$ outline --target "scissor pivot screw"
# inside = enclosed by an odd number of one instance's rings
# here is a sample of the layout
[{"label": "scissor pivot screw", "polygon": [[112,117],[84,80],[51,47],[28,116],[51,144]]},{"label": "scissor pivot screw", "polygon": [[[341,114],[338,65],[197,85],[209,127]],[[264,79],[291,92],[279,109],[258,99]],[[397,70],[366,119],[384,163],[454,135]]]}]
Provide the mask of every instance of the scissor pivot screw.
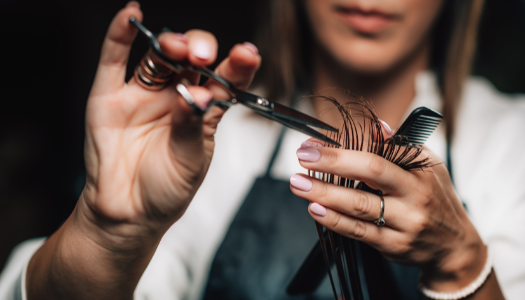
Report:
[{"label": "scissor pivot screw", "polygon": [[263,106],[267,106],[269,105],[269,101],[267,99],[263,98],[258,98],[257,101],[257,103]]}]

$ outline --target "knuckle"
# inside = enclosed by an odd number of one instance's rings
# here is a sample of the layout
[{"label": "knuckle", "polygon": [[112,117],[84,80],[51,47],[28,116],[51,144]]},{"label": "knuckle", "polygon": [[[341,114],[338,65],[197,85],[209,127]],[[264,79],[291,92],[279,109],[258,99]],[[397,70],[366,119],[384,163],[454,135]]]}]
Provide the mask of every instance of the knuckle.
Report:
[{"label": "knuckle", "polygon": [[324,203],[326,203],[330,198],[330,193],[331,195],[330,188],[325,184],[321,183],[319,184],[318,184],[316,188],[317,192],[316,194],[317,199]]},{"label": "knuckle", "polygon": [[353,227],[350,233],[353,236],[360,239],[365,237],[366,235],[366,230],[367,232],[366,226],[364,222],[358,219],[356,219]]},{"label": "knuckle", "polygon": [[204,39],[215,44],[217,44],[217,40],[215,36],[211,33],[207,31],[199,29],[192,29],[188,31],[185,34],[191,39],[195,38],[196,39]]},{"label": "knuckle", "polygon": [[336,152],[335,151],[327,150],[329,151],[324,151],[323,156],[327,164],[331,166],[336,166],[338,163],[338,156]]},{"label": "knuckle", "polygon": [[338,213],[335,213],[331,220],[331,227],[334,229],[338,229],[340,227],[340,223],[341,221],[342,215]]},{"label": "knuckle", "polygon": [[426,216],[422,214],[418,214],[418,215],[414,217],[413,222],[414,226],[413,227],[416,234],[421,232],[425,230],[427,227],[429,223],[429,218]]},{"label": "knuckle", "polygon": [[380,176],[382,175],[386,172],[387,168],[387,160],[377,155],[372,155],[369,161],[369,165],[368,165],[370,173],[374,176]]},{"label": "knuckle", "polygon": [[410,242],[403,240],[393,243],[390,253],[400,256],[405,256],[410,253],[412,252],[412,247]]},{"label": "knuckle", "polygon": [[431,203],[432,203],[433,195],[434,194],[430,191],[425,191],[427,190],[423,191],[421,196],[420,199],[421,204],[426,207],[427,206]]},{"label": "knuckle", "polygon": [[361,193],[357,193],[354,197],[353,202],[354,200],[354,209],[357,214],[361,216],[368,215],[370,214],[372,209],[371,204],[368,198],[365,194]]}]

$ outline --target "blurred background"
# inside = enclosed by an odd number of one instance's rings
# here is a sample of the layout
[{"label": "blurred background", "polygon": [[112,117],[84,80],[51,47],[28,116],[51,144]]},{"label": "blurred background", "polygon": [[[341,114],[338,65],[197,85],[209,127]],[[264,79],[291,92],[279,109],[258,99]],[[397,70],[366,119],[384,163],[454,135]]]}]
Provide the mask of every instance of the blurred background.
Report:
[{"label": "blurred background", "polygon": [[[107,28],[113,16],[128,1],[106,0],[74,1],[0,0],[0,46],[2,58],[0,80],[0,270],[13,247],[28,238],[51,235],[68,216],[74,207],[85,181],[83,160],[84,112],[86,102],[96,69],[100,48]],[[145,16],[144,24],[155,33],[165,26],[177,32],[198,28],[210,31],[215,34],[219,42],[219,61],[225,57],[234,44],[253,40],[261,4],[264,0],[192,1],[142,0],[141,6]],[[500,91],[508,93],[525,93],[525,0],[487,0],[480,28],[478,47],[473,73],[488,78]],[[147,49],[146,41],[141,37],[136,40],[131,54],[128,75]]]}]

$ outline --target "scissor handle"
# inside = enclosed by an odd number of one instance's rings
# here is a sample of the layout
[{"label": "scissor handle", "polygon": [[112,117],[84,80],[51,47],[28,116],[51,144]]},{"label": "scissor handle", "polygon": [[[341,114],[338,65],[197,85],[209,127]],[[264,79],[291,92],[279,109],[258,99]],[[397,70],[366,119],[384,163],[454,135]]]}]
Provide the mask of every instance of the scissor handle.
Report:
[{"label": "scissor handle", "polygon": [[189,70],[198,73],[211,79],[220,85],[224,87],[227,92],[233,97],[237,97],[239,95],[243,93],[238,90],[230,83],[219,75],[205,67],[200,67],[191,65],[187,60],[182,61],[178,62],[171,59],[166,56],[162,51],[155,35],[144,26],[134,17],[130,17],[129,23],[138,29],[148,40],[151,49],[156,56],[160,59],[162,63],[166,65],[169,69],[178,74],[185,70]]}]

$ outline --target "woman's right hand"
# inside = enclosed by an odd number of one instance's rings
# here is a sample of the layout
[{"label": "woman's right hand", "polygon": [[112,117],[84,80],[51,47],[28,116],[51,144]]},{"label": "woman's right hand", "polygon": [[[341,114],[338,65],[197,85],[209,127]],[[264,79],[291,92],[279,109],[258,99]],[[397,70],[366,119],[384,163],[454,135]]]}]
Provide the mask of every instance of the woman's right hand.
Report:
[{"label": "woman's right hand", "polygon": [[[130,2],[112,21],[103,45],[97,73],[87,104],[85,154],[87,183],[72,215],[32,258],[27,275],[28,296],[39,298],[46,294],[50,298],[92,298],[101,299],[105,297],[129,298],[167,228],[182,216],[203,180],[213,156],[215,130],[224,112],[220,107],[213,107],[201,117],[192,113],[190,107],[171,85],[159,91],[150,91],[143,88],[132,78],[128,83],[124,82],[128,56],[136,31],[128,22],[131,15],[142,21],[142,14],[137,2]],[[218,45],[212,34],[199,30],[190,30],[186,34],[164,33],[158,39],[164,52],[174,60],[189,60],[193,65],[206,66],[215,62]],[[234,46],[228,57],[215,70],[240,90],[247,89],[261,61],[256,48],[250,44]],[[194,86],[187,87],[198,105],[205,105],[212,99],[228,99],[228,94],[212,81],[202,87]],[[184,79],[196,84],[199,77],[194,73],[186,73],[176,77],[173,84]],[[80,295],[78,288],[84,291]]]},{"label": "woman's right hand", "polygon": [[[149,236],[153,234],[162,234],[183,214],[201,183],[211,161],[214,147],[214,135],[224,110],[214,106],[202,117],[192,113],[188,104],[175,90],[174,85],[184,79],[196,84],[199,77],[193,72],[177,76],[172,85],[158,91],[146,90],[137,83],[134,76],[126,85],[124,81],[128,54],[137,30],[127,23],[132,15],[140,21],[143,17],[138,7],[133,1],[116,16],[109,28],[103,47],[98,71],[87,103],[85,155],[87,182],[77,207],[78,218],[88,226],[99,227],[110,236],[109,244],[113,243],[111,236]],[[187,59],[196,66],[210,65],[215,61],[218,46],[215,37],[210,33],[200,30],[190,30],[186,34],[164,33],[158,38],[163,51],[173,59],[179,61]],[[241,44],[232,49],[228,58],[219,65],[217,72],[242,90],[247,88],[260,62],[260,56],[253,50]],[[210,82],[203,87],[193,86],[187,87],[197,103],[204,106],[212,99],[228,99],[228,94],[218,86]]]}]

